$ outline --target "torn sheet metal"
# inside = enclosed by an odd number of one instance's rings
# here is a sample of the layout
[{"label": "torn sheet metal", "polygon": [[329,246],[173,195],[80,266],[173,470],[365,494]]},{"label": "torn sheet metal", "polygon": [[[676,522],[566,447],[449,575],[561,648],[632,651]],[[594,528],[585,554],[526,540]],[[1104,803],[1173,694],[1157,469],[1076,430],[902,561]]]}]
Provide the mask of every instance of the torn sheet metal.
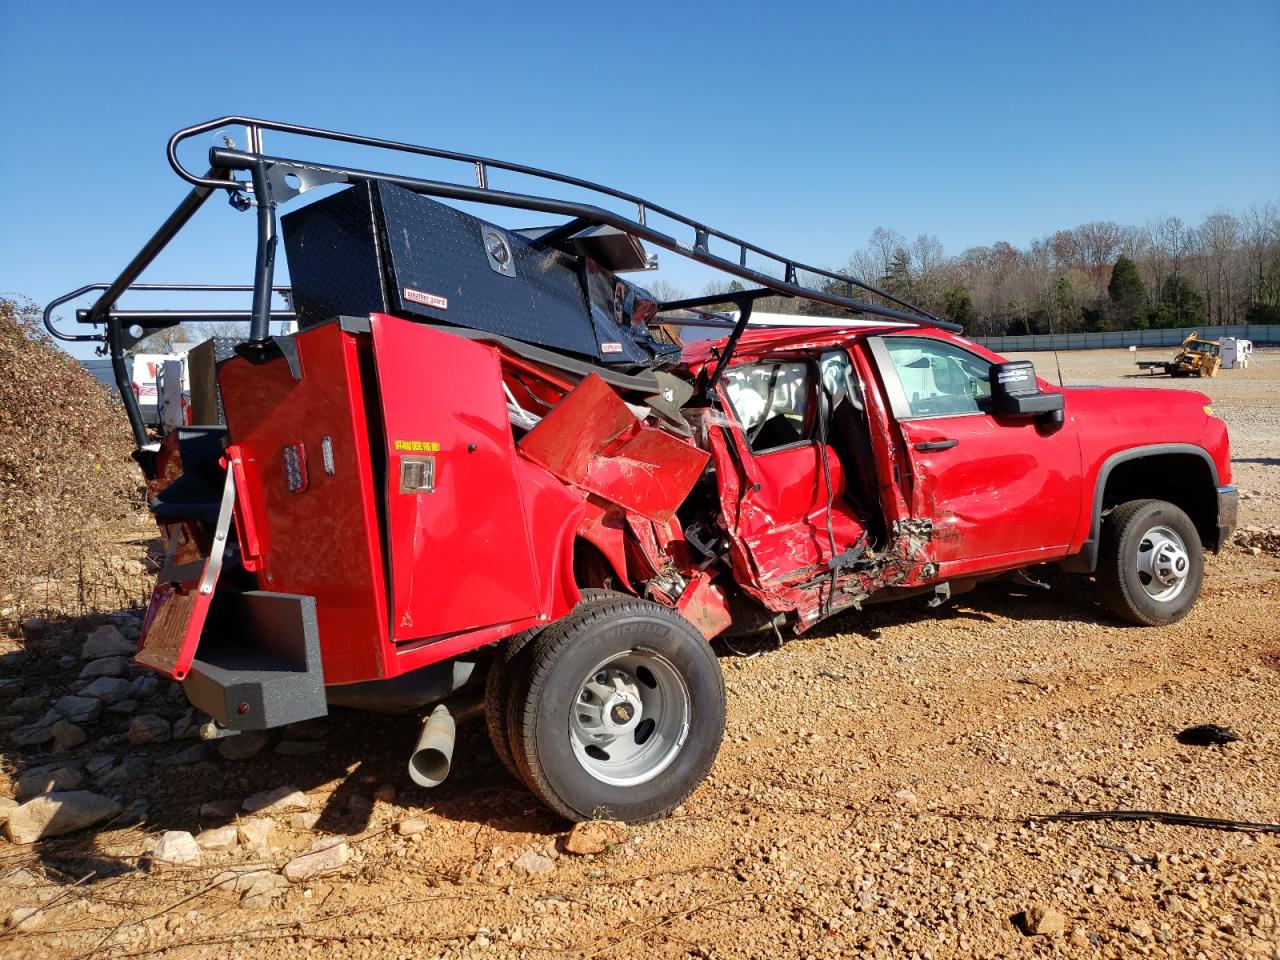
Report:
[{"label": "torn sheet metal", "polygon": [[520,441],[519,452],[559,478],[660,524],[668,523],[702,473],[709,455],[687,442],[639,421],[625,402],[599,376],[592,374],[582,381]]}]

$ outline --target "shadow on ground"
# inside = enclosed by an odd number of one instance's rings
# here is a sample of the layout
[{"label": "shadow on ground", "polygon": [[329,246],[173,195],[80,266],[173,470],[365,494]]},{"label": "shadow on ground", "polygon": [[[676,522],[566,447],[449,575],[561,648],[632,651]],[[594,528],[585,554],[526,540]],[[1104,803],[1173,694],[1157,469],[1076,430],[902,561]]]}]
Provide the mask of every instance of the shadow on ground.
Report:
[{"label": "shadow on ground", "polygon": [[[262,753],[240,761],[222,758],[218,741],[203,743],[202,757],[172,762],[203,742],[196,737],[136,746],[127,737],[135,715],[152,714],[177,724],[189,708],[179,690],[164,683],[131,714],[107,713],[84,725],[88,741],[59,754],[46,745],[19,746],[8,732],[0,749],[0,764],[14,781],[25,771],[51,764],[73,765],[83,772],[105,757],[142,759],[137,776],[109,787],[97,785],[86,772],[83,788],[114,797],[127,808],[135,801],[147,804],[140,828],[152,834],[167,830],[199,831],[235,822],[245,796],[287,785],[307,793],[323,788],[324,804],[312,829],[317,835],[360,836],[370,829],[376,790],[394,787],[395,797],[379,801],[402,807],[402,819],[424,808],[452,821],[481,824],[498,832],[549,834],[562,832],[566,825],[542,806],[499,762],[489,743],[482,720],[460,728],[454,768],[447,782],[433,791],[418,787],[407,778],[406,763],[420,724],[414,716],[392,716],[336,709],[322,721],[318,751],[304,756],[284,756],[273,752],[282,740],[295,738],[288,731],[274,732]],[[1050,592],[1006,582],[987,583],[934,609],[922,597],[846,613],[789,642],[814,643],[836,635],[854,633],[873,639],[886,626],[915,623],[924,631],[932,620],[994,619],[1108,622],[1085,579],[1060,577]],[[37,639],[27,638],[18,649],[0,657],[0,715],[15,716],[14,701],[38,696],[43,706],[21,711],[27,723],[54,701],[81,688],[79,647],[86,632],[108,620],[96,615],[54,623]],[[33,851],[44,866],[69,879],[90,884],[147,865],[143,856],[120,859],[106,854],[98,836],[123,822],[0,852],[0,867]],[[766,654],[779,640],[772,633],[716,643],[722,658]],[[127,623],[128,615],[115,615],[116,622]],[[145,675],[131,665],[129,676]]]}]

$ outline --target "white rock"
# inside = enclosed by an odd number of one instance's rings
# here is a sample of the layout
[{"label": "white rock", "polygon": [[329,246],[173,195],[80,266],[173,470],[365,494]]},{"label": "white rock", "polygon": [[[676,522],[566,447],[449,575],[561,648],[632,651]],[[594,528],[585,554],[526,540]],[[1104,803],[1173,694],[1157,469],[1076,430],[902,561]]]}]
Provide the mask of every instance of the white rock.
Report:
[{"label": "white rock", "polygon": [[32,930],[37,928],[44,920],[41,908],[35,907],[20,907],[12,910],[6,918],[5,924],[8,929],[19,928],[25,930]]},{"label": "white rock", "polygon": [[547,873],[554,869],[554,861],[542,854],[531,849],[523,852],[513,863],[514,867],[527,873],[534,875]]},{"label": "white rock", "polygon": [[424,833],[427,828],[427,822],[422,818],[414,817],[399,822],[396,827],[397,833],[401,836],[412,836]]},{"label": "white rock", "polygon": [[271,819],[263,817],[243,820],[238,824],[238,833],[241,843],[252,853],[260,857],[265,857],[270,855],[272,851],[272,836],[275,824]]},{"label": "white rock", "polygon": [[7,821],[10,812],[18,806],[18,801],[5,797],[0,797],[0,823]]},{"label": "white rock", "polygon": [[157,861],[177,865],[190,865],[199,864],[201,857],[201,850],[194,837],[187,831],[166,831],[158,839],[152,849],[152,858]]},{"label": "white rock", "polygon": [[238,832],[235,825],[227,825],[222,827],[207,829],[195,836],[195,842],[201,849],[213,851],[226,851],[235,849],[238,844]]},{"label": "white rock", "polygon": [[28,770],[19,776],[15,784],[15,796],[19,801],[55,791],[70,791],[79,789],[84,784],[84,775],[78,767],[64,764],[51,764]]},{"label": "white rock", "polygon": [[295,787],[287,785],[270,790],[252,794],[243,801],[242,808],[249,813],[256,813],[260,812],[275,813],[287,810],[306,809],[310,807],[310,799]]},{"label": "white rock", "polygon": [[130,640],[115,626],[108,624],[99,627],[88,634],[81,650],[81,659],[90,660],[117,655],[132,656],[136,650],[136,644]]},{"label": "white rock", "polygon": [[47,837],[65,834],[94,825],[117,816],[122,809],[119,803],[109,798],[87,791],[69,791],[48,793],[30,800],[11,811],[6,826],[6,833],[12,842],[25,844]]},{"label": "white rock", "polygon": [[284,868],[282,872],[285,878],[294,883],[302,882],[312,878],[337,871],[348,862],[350,854],[348,844],[344,841],[338,840],[313,851],[294,858]]}]

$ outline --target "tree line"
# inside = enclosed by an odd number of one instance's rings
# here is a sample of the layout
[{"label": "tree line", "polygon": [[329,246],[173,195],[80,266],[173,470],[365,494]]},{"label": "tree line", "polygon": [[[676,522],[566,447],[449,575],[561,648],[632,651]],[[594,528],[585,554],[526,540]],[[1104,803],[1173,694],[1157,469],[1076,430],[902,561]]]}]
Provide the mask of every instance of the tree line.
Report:
[{"label": "tree line", "polygon": [[[866,247],[854,253],[839,270],[963,325],[969,335],[986,336],[1161,328],[1248,323],[1280,324],[1280,206],[1257,203],[1238,213],[1216,212],[1194,227],[1177,217],[1164,217],[1141,227],[1097,220],[1033,240],[1023,248],[1003,241],[948,255],[935,235],[922,234],[911,240],[884,226],[873,230]],[[756,306],[759,311],[829,315],[829,307],[772,297]],[[741,288],[735,283],[709,286],[707,294]],[[819,286],[818,277],[808,277],[809,284]]]}]

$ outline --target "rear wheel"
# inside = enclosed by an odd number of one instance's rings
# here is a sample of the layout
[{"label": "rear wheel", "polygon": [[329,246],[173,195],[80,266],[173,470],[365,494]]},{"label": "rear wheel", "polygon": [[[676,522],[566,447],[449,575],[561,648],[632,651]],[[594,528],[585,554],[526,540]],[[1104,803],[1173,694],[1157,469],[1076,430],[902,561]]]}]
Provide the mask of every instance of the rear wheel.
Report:
[{"label": "rear wheel", "polygon": [[617,598],[580,608],[535,638],[513,676],[507,714],[509,741],[514,762],[526,784],[553,810],[572,821],[602,816],[635,823],[663,816],[681,803],[705,777],[719,749],[725,721],[725,692],[718,660],[700,633],[670,608],[645,600]]},{"label": "rear wheel", "polygon": [[[485,685],[485,717],[488,734],[495,752],[506,769],[517,779],[522,778],[513,761],[507,734],[507,706],[510,695],[510,679],[516,669],[520,655],[531,641],[547,627],[538,627],[521,632],[502,641],[489,667]],[[577,608],[619,595],[610,591],[596,588],[585,588],[580,591],[581,598]]]},{"label": "rear wheel", "polygon": [[1132,623],[1151,626],[1165,625],[1182,619],[1198,599],[1203,580],[1203,557],[1198,532],[1189,517],[1174,504],[1158,500],[1135,500],[1116,506],[1104,521],[1098,579],[1102,601],[1113,614]]}]

